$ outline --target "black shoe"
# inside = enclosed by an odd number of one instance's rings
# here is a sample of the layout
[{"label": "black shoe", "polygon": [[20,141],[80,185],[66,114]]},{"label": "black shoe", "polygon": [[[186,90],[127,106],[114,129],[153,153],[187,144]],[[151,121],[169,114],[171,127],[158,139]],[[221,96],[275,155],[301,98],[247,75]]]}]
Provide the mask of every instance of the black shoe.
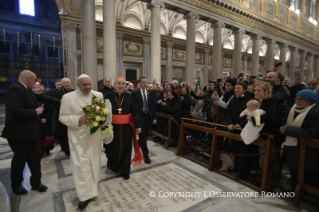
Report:
[{"label": "black shoe", "polygon": [[32,190],[37,190],[39,192],[43,192],[47,191],[48,187],[40,183],[37,187],[32,187]]},{"label": "black shoe", "polygon": [[122,173],[122,176],[124,180],[129,180],[130,178],[129,174]]},{"label": "black shoe", "polygon": [[28,192],[24,187],[20,185],[19,187],[12,188],[12,190],[15,194],[20,195],[24,195],[28,193]]},{"label": "black shoe", "polygon": [[144,161],[146,164],[150,164],[151,162],[150,158],[148,156],[146,157],[145,157]]},{"label": "black shoe", "polygon": [[79,201],[78,209],[81,210],[81,211],[85,209],[91,200],[92,199],[88,199],[88,200],[80,202]]}]

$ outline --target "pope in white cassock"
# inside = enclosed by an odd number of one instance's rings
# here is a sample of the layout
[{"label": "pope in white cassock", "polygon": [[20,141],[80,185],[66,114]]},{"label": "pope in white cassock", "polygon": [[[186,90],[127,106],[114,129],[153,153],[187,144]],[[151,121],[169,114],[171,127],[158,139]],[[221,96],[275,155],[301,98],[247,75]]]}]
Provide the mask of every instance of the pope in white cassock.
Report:
[{"label": "pope in white cassock", "polygon": [[[86,116],[82,108],[92,103],[92,94],[101,99],[103,99],[102,93],[91,90],[91,78],[87,75],[83,74],[78,77],[77,85],[78,89],[73,92],[64,95],[62,99],[59,118],[60,122],[64,124],[68,127],[68,134],[70,150],[70,157],[74,181],[75,187],[80,201],[78,206],[80,210],[84,210],[91,200],[98,195],[98,182],[100,181],[101,161],[101,153],[102,141],[100,129],[90,136],[90,128],[85,124],[89,121]],[[108,119],[111,118],[111,110],[109,109]],[[112,121],[106,120],[110,123]]]}]

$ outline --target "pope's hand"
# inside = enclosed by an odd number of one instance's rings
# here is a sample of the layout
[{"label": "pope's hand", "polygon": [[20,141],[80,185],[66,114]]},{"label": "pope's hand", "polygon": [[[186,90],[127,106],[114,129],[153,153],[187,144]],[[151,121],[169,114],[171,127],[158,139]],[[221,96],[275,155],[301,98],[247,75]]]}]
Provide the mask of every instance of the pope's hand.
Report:
[{"label": "pope's hand", "polygon": [[136,135],[137,135],[141,132],[141,128],[136,128]]},{"label": "pope's hand", "polygon": [[86,116],[81,116],[79,119],[79,124],[84,124],[88,122],[89,121]]}]

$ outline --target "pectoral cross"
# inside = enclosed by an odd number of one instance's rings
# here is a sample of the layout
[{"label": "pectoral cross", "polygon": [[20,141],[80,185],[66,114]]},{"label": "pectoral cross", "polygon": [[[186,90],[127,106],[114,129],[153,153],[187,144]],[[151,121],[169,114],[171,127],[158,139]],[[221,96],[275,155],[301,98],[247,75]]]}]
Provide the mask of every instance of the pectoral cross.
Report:
[{"label": "pectoral cross", "polygon": [[121,114],[122,110],[120,107],[119,109],[116,109],[120,112],[118,113]]}]

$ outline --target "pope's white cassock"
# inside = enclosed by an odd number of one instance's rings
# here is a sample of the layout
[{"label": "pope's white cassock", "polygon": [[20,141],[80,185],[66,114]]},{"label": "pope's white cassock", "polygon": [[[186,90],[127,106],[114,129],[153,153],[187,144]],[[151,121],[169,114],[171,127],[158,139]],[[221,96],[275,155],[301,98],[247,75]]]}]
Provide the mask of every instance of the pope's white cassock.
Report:
[{"label": "pope's white cassock", "polygon": [[75,91],[64,95],[62,99],[59,118],[60,122],[64,124],[68,127],[68,134],[70,149],[70,157],[74,181],[75,187],[80,201],[84,201],[92,198],[98,196],[98,182],[100,181],[101,161],[101,148],[102,146],[101,133],[100,129],[90,136],[90,127],[84,124],[79,127],[79,117],[86,115],[81,108],[91,104],[92,100],[92,94],[102,99],[103,99],[102,93],[91,90],[91,93],[87,95],[82,93],[79,89]]}]

